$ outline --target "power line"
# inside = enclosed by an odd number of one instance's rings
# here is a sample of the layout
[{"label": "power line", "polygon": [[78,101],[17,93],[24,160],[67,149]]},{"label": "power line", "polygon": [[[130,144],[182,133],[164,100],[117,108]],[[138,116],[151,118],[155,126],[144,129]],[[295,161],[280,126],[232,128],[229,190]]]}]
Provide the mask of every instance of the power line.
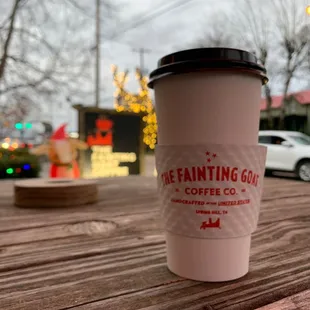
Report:
[{"label": "power line", "polygon": [[154,12],[151,13],[145,16],[139,20],[130,24],[124,25],[120,31],[109,38],[109,39],[113,39],[113,40],[122,35],[126,32],[130,30],[132,30],[145,24],[150,22],[152,20],[179,8],[183,6],[187,5],[194,1],[198,1],[196,0],[179,0],[172,3],[170,2],[168,5],[160,7]]},{"label": "power line", "polygon": [[145,16],[139,20],[128,25],[125,25],[121,31],[117,34],[113,36],[113,40],[114,39],[122,35],[126,32],[130,30],[132,30],[143,25],[160,16],[170,12],[184,5],[186,5],[195,0],[178,0],[173,3],[169,3],[168,5],[160,7],[154,12],[154,11],[151,13]]},{"label": "power line", "polygon": [[[188,4],[197,0],[179,0],[172,3],[170,2],[169,4],[165,3],[158,8],[154,11],[128,26],[124,25],[123,30],[109,38],[105,38],[105,41],[115,42],[123,45],[132,48],[134,52],[139,52],[139,59],[140,67],[143,74],[144,72],[144,57],[145,53],[165,53],[162,51],[156,51],[148,49],[141,47],[137,49],[133,47],[128,43],[120,42],[115,39],[122,35],[127,31],[131,30],[143,25],[160,16],[161,16]],[[97,66],[98,69],[98,63]]]},{"label": "power line", "polygon": [[[125,46],[130,49],[135,50],[139,49],[136,44],[131,43],[127,42],[122,42],[118,40],[110,39],[105,39],[103,43],[101,44],[104,44],[108,42],[112,43],[116,43],[120,45]],[[148,50],[148,53],[156,54],[160,54],[168,52],[164,50],[155,49],[151,48],[152,49],[148,48],[148,49],[143,47],[140,48],[145,48],[143,49]]]}]

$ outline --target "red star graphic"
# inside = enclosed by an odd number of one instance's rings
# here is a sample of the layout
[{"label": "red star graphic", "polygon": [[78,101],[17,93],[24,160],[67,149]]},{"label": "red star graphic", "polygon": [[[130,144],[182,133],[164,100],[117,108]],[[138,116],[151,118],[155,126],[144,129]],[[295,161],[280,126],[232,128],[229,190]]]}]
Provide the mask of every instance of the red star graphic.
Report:
[{"label": "red star graphic", "polygon": [[210,163],[211,161],[210,157],[209,159],[206,160]]},{"label": "red star graphic", "polygon": [[210,154],[210,152],[206,152],[206,155],[209,156]]},{"label": "red star graphic", "polygon": [[217,155],[214,153],[213,156],[215,159]]}]

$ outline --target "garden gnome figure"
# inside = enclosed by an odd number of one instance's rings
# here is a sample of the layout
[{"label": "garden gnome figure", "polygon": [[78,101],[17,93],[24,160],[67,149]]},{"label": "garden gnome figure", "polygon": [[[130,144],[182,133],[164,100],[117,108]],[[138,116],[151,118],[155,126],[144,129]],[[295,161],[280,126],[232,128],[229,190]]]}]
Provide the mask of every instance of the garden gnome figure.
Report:
[{"label": "garden gnome figure", "polygon": [[77,149],[87,149],[87,144],[82,141],[68,137],[65,130],[67,124],[64,124],[57,129],[52,135],[48,144],[45,144],[33,149],[32,153],[38,155],[47,154],[51,164],[50,169],[50,178],[79,178],[80,174],[77,162],[76,160],[77,156]]}]

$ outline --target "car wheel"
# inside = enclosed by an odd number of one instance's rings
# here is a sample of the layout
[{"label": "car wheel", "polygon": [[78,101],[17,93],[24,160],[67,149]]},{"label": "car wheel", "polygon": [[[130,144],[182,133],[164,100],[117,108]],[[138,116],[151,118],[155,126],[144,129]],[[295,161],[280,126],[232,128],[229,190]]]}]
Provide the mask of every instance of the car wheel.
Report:
[{"label": "car wheel", "polygon": [[297,170],[297,175],[301,180],[306,182],[310,182],[310,161],[303,161],[298,165]]}]

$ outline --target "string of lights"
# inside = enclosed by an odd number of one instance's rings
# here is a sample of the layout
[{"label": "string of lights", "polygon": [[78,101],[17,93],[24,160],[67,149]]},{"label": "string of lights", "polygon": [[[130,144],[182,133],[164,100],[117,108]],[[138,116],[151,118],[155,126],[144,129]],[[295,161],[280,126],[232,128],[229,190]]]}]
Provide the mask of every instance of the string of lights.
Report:
[{"label": "string of lights", "polygon": [[142,75],[141,71],[138,68],[136,71],[136,78],[140,85],[139,92],[136,94],[130,93],[124,88],[128,81],[128,72],[118,72],[118,67],[112,64],[112,69],[114,84],[116,88],[114,96],[115,97],[114,104],[116,111],[119,112],[127,111],[139,114],[144,114],[143,119],[144,124],[143,133],[143,141],[150,149],[154,149],[157,141],[157,123],[155,111],[153,106],[148,87],[147,88],[148,78]]}]

